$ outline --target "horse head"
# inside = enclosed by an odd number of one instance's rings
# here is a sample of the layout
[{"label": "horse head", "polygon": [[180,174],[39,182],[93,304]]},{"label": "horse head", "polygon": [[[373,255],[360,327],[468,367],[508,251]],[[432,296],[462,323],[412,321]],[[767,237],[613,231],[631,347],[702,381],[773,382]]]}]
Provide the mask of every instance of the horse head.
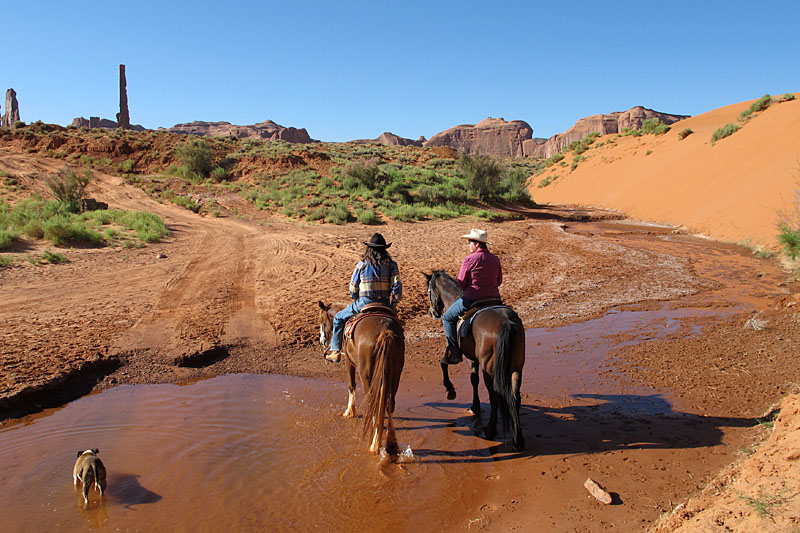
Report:
[{"label": "horse head", "polygon": [[427,280],[427,290],[429,298],[429,314],[435,319],[440,319],[442,314],[444,311],[444,303],[441,297],[437,283],[437,279],[440,278],[444,271],[438,270],[429,275],[423,272],[423,274]]},{"label": "horse head", "polygon": [[329,346],[332,337],[333,319],[330,312],[332,304],[325,305],[322,301],[318,301],[319,309],[320,341],[321,345],[326,348]]}]

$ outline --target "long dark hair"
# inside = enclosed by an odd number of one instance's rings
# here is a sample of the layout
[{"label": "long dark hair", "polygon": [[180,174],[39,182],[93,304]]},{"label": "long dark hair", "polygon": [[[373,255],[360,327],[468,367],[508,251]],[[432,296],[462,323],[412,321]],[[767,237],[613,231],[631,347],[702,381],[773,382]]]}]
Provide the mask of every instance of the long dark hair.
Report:
[{"label": "long dark hair", "polygon": [[375,248],[367,246],[362,257],[362,259],[375,266],[378,266],[384,264],[390,264],[392,260],[386,248]]}]

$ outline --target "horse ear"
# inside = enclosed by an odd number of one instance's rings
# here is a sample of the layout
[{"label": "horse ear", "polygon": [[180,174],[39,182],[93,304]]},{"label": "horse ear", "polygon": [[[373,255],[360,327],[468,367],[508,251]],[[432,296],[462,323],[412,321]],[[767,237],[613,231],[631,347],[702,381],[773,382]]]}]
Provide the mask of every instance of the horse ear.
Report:
[{"label": "horse ear", "polygon": [[319,306],[323,311],[327,311],[329,307],[330,306],[326,306],[321,300],[319,301],[318,302]]},{"label": "horse ear", "polygon": [[430,274],[430,275],[424,272],[421,272],[426,278],[429,282],[431,280],[432,276],[432,274]]},{"label": "horse ear", "polygon": [[92,450],[94,454],[98,454],[99,453],[99,449],[96,448]]},{"label": "horse ear", "polygon": [[82,455],[83,451],[79,450],[77,453],[77,457],[80,457]]}]

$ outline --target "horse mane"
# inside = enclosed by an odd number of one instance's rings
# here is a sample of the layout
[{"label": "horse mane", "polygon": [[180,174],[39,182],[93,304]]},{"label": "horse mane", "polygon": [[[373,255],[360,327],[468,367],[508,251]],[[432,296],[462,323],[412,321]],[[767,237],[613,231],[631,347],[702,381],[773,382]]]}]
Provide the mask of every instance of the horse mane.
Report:
[{"label": "horse mane", "polygon": [[431,276],[431,281],[434,282],[437,277],[441,278],[448,284],[452,285],[453,290],[457,291],[460,296],[463,292],[457,280],[452,277],[444,270],[434,270]]}]

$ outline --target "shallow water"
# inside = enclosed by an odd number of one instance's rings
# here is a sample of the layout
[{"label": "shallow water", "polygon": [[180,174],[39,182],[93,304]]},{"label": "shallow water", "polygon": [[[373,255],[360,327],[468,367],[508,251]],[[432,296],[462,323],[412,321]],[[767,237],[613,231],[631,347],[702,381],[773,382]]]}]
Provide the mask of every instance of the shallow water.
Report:
[{"label": "shallow water", "polygon": [[[360,436],[360,421],[341,418],[346,400],[345,383],[271,375],[230,375],[183,385],[122,386],[85,397],[64,407],[19,420],[8,421],[0,429],[0,502],[6,531],[94,529],[196,531],[242,530],[401,531],[465,529],[492,489],[492,480],[513,471],[513,463],[537,453],[513,454],[508,444],[475,437],[476,423],[464,411],[471,398],[466,364],[452,370],[460,398],[446,403],[437,367],[431,367],[435,375],[401,381],[395,416],[399,445],[406,453],[395,463],[369,454]],[[668,396],[642,385],[631,394],[619,396],[618,374],[603,366],[609,351],[623,345],[660,337],[677,330],[683,319],[710,315],[702,310],[666,310],[637,312],[613,310],[602,318],[559,328],[527,330],[528,351],[523,386],[528,405],[568,397],[587,405],[603,404],[615,397],[614,408],[630,412],[669,413]],[[88,508],[72,484],[71,472],[77,451],[97,447],[109,473],[107,496],[101,500],[93,490]],[[487,396],[482,383],[480,392],[485,404]]]}]

